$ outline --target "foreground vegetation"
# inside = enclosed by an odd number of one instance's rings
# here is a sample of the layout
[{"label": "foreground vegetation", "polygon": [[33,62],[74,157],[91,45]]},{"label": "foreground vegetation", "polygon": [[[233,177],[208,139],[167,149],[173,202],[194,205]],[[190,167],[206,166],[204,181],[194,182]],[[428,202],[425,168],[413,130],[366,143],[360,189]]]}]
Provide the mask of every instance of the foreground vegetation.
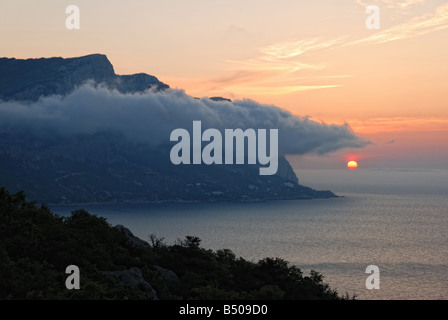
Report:
[{"label": "foreground vegetation", "polygon": [[[166,245],[161,238],[151,234],[148,240],[152,246],[133,245],[123,231],[110,225],[105,218],[95,216],[83,210],[73,211],[70,217],[62,217],[53,213],[45,206],[38,206],[33,202],[26,201],[24,193],[10,194],[6,189],[0,188],[0,299],[149,299],[148,286],[140,285],[133,287],[103,271],[128,270],[138,268],[144,279],[156,291],[158,299],[341,299],[337,292],[324,283],[322,275],[313,271],[305,277],[300,269],[279,258],[266,258],[254,263],[238,257],[229,249],[211,251],[200,247],[200,238],[189,236],[172,245]],[[69,290],[64,286],[68,275],[65,271],[68,265],[77,265],[80,270],[80,290]]]}]

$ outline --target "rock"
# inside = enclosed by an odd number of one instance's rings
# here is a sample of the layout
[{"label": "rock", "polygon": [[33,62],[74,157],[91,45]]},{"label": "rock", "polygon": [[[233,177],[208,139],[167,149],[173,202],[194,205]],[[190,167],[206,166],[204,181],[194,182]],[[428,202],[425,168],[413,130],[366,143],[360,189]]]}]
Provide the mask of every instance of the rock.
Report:
[{"label": "rock", "polygon": [[170,282],[173,282],[180,281],[180,280],[176,273],[171,270],[158,266],[154,266],[154,268],[158,270],[160,274],[160,277]]},{"label": "rock", "polygon": [[232,102],[232,100],[227,98],[219,97],[210,97],[210,100],[217,102]]},{"label": "rock", "polygon": [[144,279],[140,269],[135,267],[131,267],[130,269],[121,271],[102,271],[101,274],[112,276],[120,279],[122,283],[131,287],[136,288],[143,288],[147,292],[149,299],[158,300],[158,297],[156,292],[148,282]]},{"label": "rock", "polygon": [[116,228],[122,232],[124,233],[128,240],[128,243],[136,247],[141,247],[148,250],[152,251],[152,246],[147,242],[133,235],[133,233],[127,228],[122,225],[116,225],[115,228]]},{"label": "rock", "polygon": [[167,89],[169,86],[159,81],[156,77],[141,73],[133,75],[116,75],[113,66],[105,55],[101,54],[92,54],[85,56],[65,59],[60,57],[33,59],[0,58],[0,97],[4,100],[28,100],[37,101],[41,96],[56,95],[67,95],[77,87],[88,81],[105,85],[111,89],[115,89],[123,93],[134,93],[143,92],[151,88],[156,88],[159,90]]},{"label": "rock", "polygon": [[143,92],[151,88],[156,90],[160,90],[169,88],[169,86],[161,82],[154,76],[142,73],[131,75],[115,75],[115,81],[109,83],[110,87],[114,88],[123,93],[130,93]]},{"label": "rock", "polygon": [[299,181],[293,169],[289,163],[284,156],[280,156],[279,159],[277,175],[285,179],[286,179],[294,184],[298,184],[300,182]]}]

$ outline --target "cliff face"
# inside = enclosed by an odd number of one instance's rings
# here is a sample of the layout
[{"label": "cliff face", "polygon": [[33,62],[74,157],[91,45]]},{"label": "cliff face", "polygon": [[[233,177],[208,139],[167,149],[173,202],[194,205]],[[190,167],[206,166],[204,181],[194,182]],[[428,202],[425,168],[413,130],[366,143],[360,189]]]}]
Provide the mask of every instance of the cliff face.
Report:
[{"label": "cliff face", "polygon": [[[104,202],[188,201],[246,201],[276,199],[296,199],[330,197],[335,195],[328,191],[318,191],[299,185],[298,180],[287,160],[280,155],[278,172],[271,176],[259,176],[259,165],[204,165],[176,166],[171,163],[169,154],[172,145],[150,146],[138,143],[115,131],[101,131],[69,137],[54,135],[39,136],[8,124],[0,127],[0,186],[4,186],[13,191],[25,190],[32,199],[50,204],[62,204]],[[155,77],[146,74],[116,75],[112,65],[104,55],[95,54],[83,57],[66,59],[59,58],[19,60],[0,58],[0,95],[3,100],[36,100],[43,96],[56,94],[64,96],[87,81],[93,81],[124,93],[144,92],[149,89],[164,90],[170,88]],[[213,98],[217,101],[230,101],[223,98]]]},{"label": "cliff face", "polygon": [[125,75],[116,75],[113,67],[105,55],[96,54],[86,56],[66,59],[60,58],[46,58],[22,60],[11,58],[0,58],[0,99],[5,100],[31,100],[35,101],[41,96],[56,95],[66,95],[79,86],[88,80],[92,80],[97,83],[103,83],[112,89],[116,89],[123,93],[136,92],[143,92],[153,86],[160,90],[169,88],[169,86],[159,81],[156,77],[145,74]]}]

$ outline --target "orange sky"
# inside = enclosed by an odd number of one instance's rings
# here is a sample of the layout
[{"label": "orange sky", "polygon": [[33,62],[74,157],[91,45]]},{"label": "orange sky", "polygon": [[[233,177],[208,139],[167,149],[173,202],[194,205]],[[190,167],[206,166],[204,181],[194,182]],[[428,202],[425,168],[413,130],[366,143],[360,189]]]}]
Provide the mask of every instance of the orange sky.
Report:
[{"label": "orange sky", "polygon": [[[6,57],[27,58],[59,56],[70,57],[94,53],[106,53],[118,74],[144,72],[154,75],[172,87],[181,88],[193,96],[222,96],[234,99],[248,98],[263,103],[276,105],[298,115],[329,123],[349,123],[355,132],[369,137],[374,143],[362,150],[348,150],[340,154],[319,158],[323,164],[354,154],[371,167],[386,166],[394,161],[394,166],[430,166],[448,168],[448,80],[448,1],[428,0],[324,0],[308,1],[286,0],[225,0],[113,1],[109,0],[41,1],[2,0],[0,4],[0,41],[1,55]],[[81,30],[67,30],[65,26],[65,8],[72,3],[80,7]],[[364,12],[368,5],[377,5],[380,10],[380,29],[368,30],[364,23],[369,15]]]}]

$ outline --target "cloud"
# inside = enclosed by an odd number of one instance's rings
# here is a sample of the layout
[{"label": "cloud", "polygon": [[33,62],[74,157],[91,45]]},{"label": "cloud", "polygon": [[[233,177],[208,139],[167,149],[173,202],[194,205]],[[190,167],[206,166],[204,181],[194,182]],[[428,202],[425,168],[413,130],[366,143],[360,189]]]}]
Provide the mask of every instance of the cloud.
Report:
[{"label": "cloud", "polygon": [[321,89],[334,88],[340,87],[343,85],[300,85],[292,86],[294,85],[289,86],[283,85],[279,87],[274,87],[266,85],[258,85],[260,86],[245,85],[243,84],[238,87],[242,90],[248,95],[260,95],[258,94],[267,95],[281,95],[290,94],[295,92],[315,90]]},{"label": "cloud", "polygon": [[273,44],[260,50],[265,54],[261,59],[272,61],[278,61],[297,57],[307,52],[319,50],[331,47],[339,43],[341,43],[344,37],[331,40],[322,41],[318,38],[307,39],[290,42],[286,42]]},{"label": "cloud", "polygon": [[231,102],[216,102],[206,98],[199,100],[187,95],[184,91],[170,89],[163,92],[147,92],[143,94],[123,94],[98,86],[84,85],[65,97],[57,96],[44,97],[35,102],[8,101],[0,103],[0,129],[10,131],[29,130],[35,134],[74,136],[80,134],[91,134],[99,131],[112,130],[122,132],[131,140],[155,146],[168,143],[171,131],[177,128],[191,129],[193,120],[202,120],[202,129],[215,128],[222,130],[228,128],[279,129],[279,153],[286,154],[326,153],[345,148],[361,148],[370,142],[355,134],[348,125],[330,125],[313,121],[307,118],[300,118],[278,107],[260,104],[250,100],[243,100]]},{"label": "cloud", "polygon": [[394,0],[369,0],[371,1],[356,0],[356,3],[360,5],[365,7],[369,5],[375,4],[384,5],[390,8],[397,9],[402,9],[414,6],[418,4],[422,4],[426,0],[398,0],[400,1]]},{"label": "cloud", "polygon": [[372,118],[364,120],[358,120],[354,119],[350,121],[351,126],[357,130],[355,131],[366,135],[383,132],[435,132],[448,131],[448,118],[440,117],[390,117],[386,118]]},{"label": "cloud", "polygon": [[[227,75],[219,77],[207,82],[208,91],[223,89],[233,91],[244,92],[244,94],[279,95],[303,91],[331,88],[342,86],[338,84],[335,84],[333,79],[330,83],[321,83],[317,85],[302,84],[302,71],[316,71],[326,69],[322,63],[311,63],[303,61],[302,56],[311,53],[327,49],[339,44],[343,44],[344,37],[326,41],[316,38],[303,39],[296,41],[274,43],[258,49],[258,56],[243,60],[227,60],[225,61],[230,71]],[[327,79],[336,78],[337,76],[322,77]],[[307,81],[311,78],[307,76]]]},{"label": "cloud", "polygon": [[246,29],[242,27],[235,25],[231,24],[233,25],[229,25],[227,31],[228,29],[228,32],[233,34],[234,33],[245,33],[246,31]]},{"label": "cloud", "polygon": [[[256,94],[279,95],[311,90],[333,88],[342,86],[339,81],[332,80],[328,77],[315,85],[304,85],[299,77],[305,74],[309,76],[318,70],[321,75],[327,67],[323,62],[316,63],[308,59],[317,53],[326,50],[365,45],[380,44],[419,36],[448,28],[448,2],[436,8],[433,13],[428,13],[408,19],[406,21],[386,29],[381,30],[370,36],[356,39],[351,34],[332,39],[324,39],[317,37],[275,43],[259,48],[258,55],[244,60],[225,60],[229,74],[206,82],[207,90],[238,92],[251,93]],[[398,13],[408,13],[409,9],[424,3],[424,0],[405,0],[401,1],[389,0],[381,0],[369,1],[357,0],[356,3],[365,7],[374,3],[391,9]],[[339,75],[333,75],[335,79]]]},{"label": "cloud", "polygon": [[358,44],[379,44],[419,36],[448,28],[448,2],[446,4],[439,6],[433,14],[428,14],[421,16],[415,17],[404,23],[392,27],[366,38],[349,43],[349,45]]}]

